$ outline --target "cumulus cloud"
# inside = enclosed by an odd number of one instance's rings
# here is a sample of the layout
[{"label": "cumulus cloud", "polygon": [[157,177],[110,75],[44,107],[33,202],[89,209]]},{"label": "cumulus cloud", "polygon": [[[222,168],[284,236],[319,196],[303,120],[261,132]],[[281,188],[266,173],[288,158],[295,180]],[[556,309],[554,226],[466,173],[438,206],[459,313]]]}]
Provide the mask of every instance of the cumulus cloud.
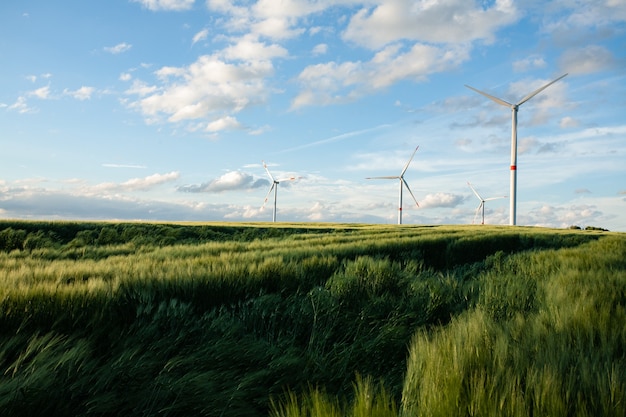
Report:
[{"label": "cumulus cloud", "polygon": [[133,45],[123,42],[111,47],[103,47],[104,51],[113,54],[119,54],[127,51],[131,49]]},{"label": "cumulus cloud", "polygon": [[285,57],[288,55],[287,50],[278,44],[267,44],[259,41],[257,35],[246,35],[237,40],[231,45],[225,48],[221,54],[226,60],[247,61],[268,61],[274,58]]},{"label": "cumulus cloud", "polygon": [[194,44],[203,40],[206,40],[208,36],[209,32],[209,30],[205,28],[197,33],[196,33],[192,39],[192,44]]},{"label": "cumulus cloud", "polygon": [[469,49],[465,46],[438,47],[429,45],[415,44],[408,51],[404,51],[400,45],[393,45],[385,48],[373,56],[369,62],[351,61],[340,63],[332,62],[308,66],[299,75],[297,79],[303,89],[292,102],[292,109],[308,105],[321,105],[344,102],[358,98],[369,92],[385,88],[401,80],[409,79],[416,81],[425,81],[430,74],[450,70],[469,58]]},{"label": "cumulus cloud", "polygon": [[[215,55],[204,55],[188,67],[163,67],[155,73],[161,80],[161,85],[149,85],[142,81],[136,80],[132,88],[126,92],[130,95],[139,95],[139,100],[129,102],[130,107],[138,110],[149,120],[159,120],[165,117],[168,122],[177,122],[201,119],[212,119],[216,114],[229,116],[251,106],[265,102],[269,90],[265,83],[266,78],[273,74],[273,64],[266,60],[259,60],[230,63]],[[266,56],[273,54],[266,49],[254,52],[250,51],[232,50],[228,52],[234,56],[238,54],[254,53]]]},{"label": "cumulus cloud", "polygon": [[589,45],[582,48],[570,49],[564,52],[559,59],[560,66],[563,70],[572,74],[588,74],[602,71],[613,68],[616,64],[616,60],[610,51],[605,47],[597,45]]},{"label": "cumulus cloud", "polygon": [[110,182],[106,183],[102,183],[92,187],[85,191],[100,192],[117,192],[140,191],[147,191],[155,187],[178,179],[180,175],[179,172],[174,171],[166,174],[155,174],[142,178],[137,178],[131,179],[122,183],[116,183]]},{"label": "cumulus cloud", "polygon": [[328,45],[323,43],[319,44],[318,44],[313,48],[312,53],[314,55],[323,55],[327,53],[328,49]]},{"label": "cumulus cloud", "polygon": [[458,0],[432,1],[428,0],[390,0],[369,8],[365,6],[352,17],[343,35],[344,39],[369,48],[376,49],[399,40],[409,40],[423,42],[446,43],[462,43],[480,39],[487,41],[493,40],[494,34],[498,29],[519,19],[520,15],[512,0],[497,0],[489,6],[483,6],[476,1]]},{"label": "cumulus cloud", "polygon": [[464,200],[464,196],[448,193],[436,193],[434,194],[428,194],[422,199],[418,199],[421,208],[437,208],[444,207],[448,208],[455,207],[461,204]]},{"label": "cumulus cloud", "polygon": [[580,123],[575,119],[571,117],[567,116],[561,119],[560,123],[560,127],[563,128],[573,128],[578,127]]},{"label": "cumulus cloud", "polygon": [[584,44],[610,36],[620,36],[613,24],[626,21],[626,3],[620,0],[610,0],[608,1],[588,1],[584,2],[572,1],[555,2],[550,5],[550,13],[546,14],[544,4],[538,3],[537,13],[541,15],[544,24],[543,31],[551,37],[557,44],[569,46]]},{"label": "cumulus cloud", "polygon": [[28,93],[29,97],[30,96],[36,97],[40,99],[45,99],[43,100],[50,98],[50,88],[49,86],[46,86],[39,88]]},{"label": "cumulus cloud", "polygon": [[525,72],[534,69],[541,68],[545,68],[547,64],[543,58],[539,56],[531,56],[524,59],[518,60],[513,62],[513,70],[517,72]]},{"label": "cumulus cloud", "polygon": [[239,171],[231,171],[217,178],[205,183],[180,186],[177,191],[193,193],[218,193],[226,191],[254,189],[268,185],[269,181],[262,179],[255,179],[255,177],[249,174]]},{"label": "cumulus cloud", "polygon": [[586,204],[570,204],[572,205],[559,206],[543,205],[530,210],[527,216],[530,221],[539,226],[564,227],[568,227],[572,225],[577,225],[581,226],[595,224],[605,218],[602,212],[598,210],[598,206]]},{"label": "cumulus cloud", "polygon": [[21,96],[17,98],[16,102],[12,104],[7,106],[8,111],[9,110],[16,111],[21,114],[30,113],[36,111],[35,109],[29,106],[25,97]]},{"label": "cumulus cloud", "polygon": [[66,89],[64,90],[64,94],[72,97],[78,100],[82,101],[90,99],[95,90],[95,88],[93,87],[83,86],[78,89],[73,91]]},{"label": "cumulus cloud", "polygon": [[140,3],[144,7],[150,10],[155,11],[163,10],[166,11],[170,10],[173,11],[178,11],[187,10],[191,9],[195,2],[195,0],[131,0],[131,2]]},{"label": "cumulus cloud", "polygon": [[205,130],[212,133],[224,130],[230,130],[239,129],[242,127],[235,117],[227,116],[213,121],[208,124]]},{"label": "cumulus cloud", "polygon": [[0,214],[7,218],[36,219],[68,219],[72,220],[81,219],[109,219],[142,220],[197,221],[209,219],[222,219],[228,211],[226,205],[179,202],[170,202],[114,196],[108,196],[90,195],[62,190],[26,190],[11,189],[5,191],[2,201],[3,208]]}]

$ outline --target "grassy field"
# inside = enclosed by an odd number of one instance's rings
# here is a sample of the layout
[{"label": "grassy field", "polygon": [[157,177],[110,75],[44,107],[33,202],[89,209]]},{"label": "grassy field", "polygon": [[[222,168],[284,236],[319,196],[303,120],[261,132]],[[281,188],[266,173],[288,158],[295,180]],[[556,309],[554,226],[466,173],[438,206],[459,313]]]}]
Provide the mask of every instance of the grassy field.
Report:
[{"label": "grassy field", "polygon": [[626,403],[626,235],[602,231],[476,226],[382,226],[335,224],[234,224],[35,222],[5,221],[0,222],[0,411],[10,416],[292,416],[625,416]]}]

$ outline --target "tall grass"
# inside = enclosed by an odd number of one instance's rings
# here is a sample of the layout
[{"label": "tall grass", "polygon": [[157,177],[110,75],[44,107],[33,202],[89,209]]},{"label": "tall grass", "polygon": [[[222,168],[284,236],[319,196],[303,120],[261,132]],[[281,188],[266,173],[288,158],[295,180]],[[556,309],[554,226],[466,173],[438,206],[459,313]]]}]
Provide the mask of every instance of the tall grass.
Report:
[{"label": "tall grass", "polygon": [[374,383],[371,378],[363,378],[358,374],[353,385],[354,391],[351,401],[341,401],[333,396],[327,394],[321,389],[309,387],[308,391],[300,396],[291,391],[287,392],[282,402],[273,400],[271,402],[270,416],[275,417],[397,417],[398,413],[397,406],[392,396],[386,391],[384,387]]},{"label": "tall grass", "polygon": [[624,321],[625,242],[622,235],[523,228],[467,227],[401,227],[349,225],[308,226],[95,224],[11,222],[2,237],[7,246],[0,251],[0,410],[15,416],[43,413],[50,415],[218,415],[222,416],[301,415],[524,415],[604,413],[618,415],[624,405],[624,329],[617,326]]},{"label": "tall grass", "polygon": [[476,308],[454,319],[450,325],[432,332],[421,330],[412,340],[402,400],[402,413],[407,416],[520,416],[547,415],[551,416],[626,415],[626,359],[623,352],[626,342],[626,275],[625,271],[626,245],[622,238],[608,238],[572,249],[515,255],[480,278],[483,286]]}]

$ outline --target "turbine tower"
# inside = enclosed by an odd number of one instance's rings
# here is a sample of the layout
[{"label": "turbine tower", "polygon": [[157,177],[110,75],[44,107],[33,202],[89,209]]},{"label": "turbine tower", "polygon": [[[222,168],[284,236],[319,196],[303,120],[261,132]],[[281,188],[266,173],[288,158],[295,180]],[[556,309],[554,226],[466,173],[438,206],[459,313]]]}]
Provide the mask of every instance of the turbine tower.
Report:
[{"label": "turbine tower", "polygon": [[402,224],[402,215],[403,187],[405,186],[411,195],[418,208],[419,205],[408,184],[404,178],[404,175],[408,168],[413,158],[419,147],[418,145],[415,149],[411,157],[407,163],[404,167],[400,175],[398,176],[367,177],[366,179],[395,179],[399,180],[399,199],[398,220],[398,224]]},{"label": "turbine tower", "polygon": [[266,171],[272,182],[271,186],[267,194],[266,194],[264,202],[261,209],[263,209],[268,200],[268,198],[273,189],[274,193],[274,197],[273,218],[272,222],[276,222],[277,200],[277,192],[278,186],[281,181],[291,181],[297,179],[294,177],[290,177],[282,179],[275,179],[272,175],[267,167],[266,163],[263,161],[263,166]]},{"label": "turbine tower", "polygon": [[512,127],[511,150],[510,179],[510,225],[516,225],[516,198],[517,176],[517,115],[519,106],[520,106],[551,85],[568,75],[567,73],[563,75],[529,94],[522,99],[518,103],[513,104],[472,87],[468,85],[464,85],[468,88],[482,95],[503,106],[510,108],[512,113]]},{"label": "turbine tower", "polygon": [[473,222],[471,223],[475,223],[476,217],[481,210],[482,208],[482,218],[481,225],[484,225],[485,207],[485,202],[488,201],[504,198],[507,196],[485,198],[487,199],[482,198],[469,181],[467,183],[472,190],[476,196],[480,201],[480,203],[476,210]]}]

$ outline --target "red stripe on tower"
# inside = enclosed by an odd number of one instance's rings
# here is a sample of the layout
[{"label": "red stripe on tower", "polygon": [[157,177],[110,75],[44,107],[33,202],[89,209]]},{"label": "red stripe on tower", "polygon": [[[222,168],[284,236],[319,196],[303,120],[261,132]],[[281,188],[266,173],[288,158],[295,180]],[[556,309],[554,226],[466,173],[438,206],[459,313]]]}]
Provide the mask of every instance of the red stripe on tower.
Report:
[{"label": "red stripe on tower", "polygon": [[510,168],[511,171],[516,170],[516,165],[511,165]]}]

